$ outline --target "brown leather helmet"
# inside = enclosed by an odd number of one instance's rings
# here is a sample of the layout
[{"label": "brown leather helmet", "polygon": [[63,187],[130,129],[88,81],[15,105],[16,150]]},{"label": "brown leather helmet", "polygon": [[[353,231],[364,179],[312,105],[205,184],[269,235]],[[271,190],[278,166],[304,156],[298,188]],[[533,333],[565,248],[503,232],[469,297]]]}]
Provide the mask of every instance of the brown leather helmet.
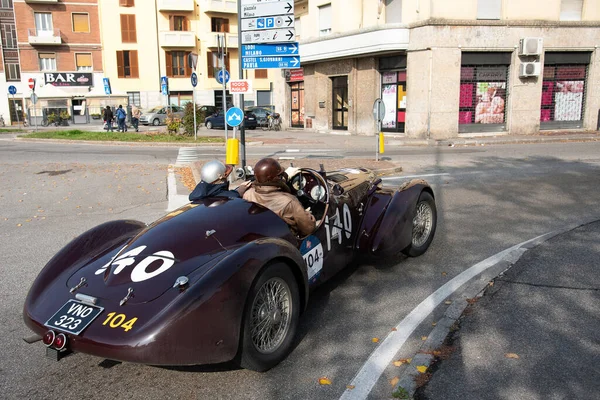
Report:
[{"label": "brown leather helmet", "polygon": [[283,174],[284,170],[277,160],[270,158],[263,158],[257,162],[254,168],[254,173],[256,181],[259,184],[266,185],[271,184],[278,183],[282,181],[281,175]]}]

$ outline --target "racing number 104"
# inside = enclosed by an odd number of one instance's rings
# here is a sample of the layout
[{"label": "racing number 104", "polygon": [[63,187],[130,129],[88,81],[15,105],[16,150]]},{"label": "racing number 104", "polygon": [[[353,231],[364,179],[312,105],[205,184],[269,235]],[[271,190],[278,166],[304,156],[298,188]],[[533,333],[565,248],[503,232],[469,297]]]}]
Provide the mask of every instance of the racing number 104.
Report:
[{"label": "racing number 104", "polygon": [[108,325],[112,328],[116,328],[120,327],[125,330],[125,332],[129,331],[137,320],[137,317],[132,318],[127,321],[124,321],[128,318],[123,314],[117,314],[116,312],[112,312],[107,315],[106,319],[102,325]]}]

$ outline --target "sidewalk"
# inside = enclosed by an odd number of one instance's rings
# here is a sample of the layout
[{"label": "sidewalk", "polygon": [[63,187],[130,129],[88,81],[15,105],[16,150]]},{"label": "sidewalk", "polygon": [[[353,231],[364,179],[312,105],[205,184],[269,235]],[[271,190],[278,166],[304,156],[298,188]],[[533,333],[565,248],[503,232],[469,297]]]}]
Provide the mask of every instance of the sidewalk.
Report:
[{"label": "sidewalk", "polygon": [[594,222],[563,233],[525,252],[515,265],[494,281],[493,286],[488,286],[483,296],[469,305],[459,320],[459,329],[450,335],[442,349],[446,359],[436,362],[416,380],[430,381],[416,392],[415,398],[432,400],[519,399],[543,400],[556,399],[597,399],[600,392],[600,285],[597,256],[600,251],[600,222]]}]

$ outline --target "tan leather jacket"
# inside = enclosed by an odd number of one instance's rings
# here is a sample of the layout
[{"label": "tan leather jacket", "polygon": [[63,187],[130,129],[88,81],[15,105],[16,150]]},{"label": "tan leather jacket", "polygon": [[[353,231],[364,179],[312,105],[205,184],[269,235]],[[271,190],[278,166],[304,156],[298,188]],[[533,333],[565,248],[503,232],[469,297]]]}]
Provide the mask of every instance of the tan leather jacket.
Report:
[{"label": "tan leather jacket", "polygon": [[269,209],[275,213],[285,221],[295,233],[301,236],[306,236],[313,232],[315,228],[315,221],[313,216],[305,210],[297,198],[291,194],[283,192],[280,188],[273,186],[254,186],[246,191],[243,196],[245,200],[257,203]]}]

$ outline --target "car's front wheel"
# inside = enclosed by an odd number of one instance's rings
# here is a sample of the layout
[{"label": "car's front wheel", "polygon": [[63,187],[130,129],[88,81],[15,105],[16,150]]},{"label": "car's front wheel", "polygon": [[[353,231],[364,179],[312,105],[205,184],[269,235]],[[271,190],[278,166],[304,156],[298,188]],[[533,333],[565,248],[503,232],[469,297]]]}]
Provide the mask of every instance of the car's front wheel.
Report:
[{"label": "car's front wheel", "polygon": [[213,127],[213,125],[211,121],[207,121],[206,124],[206,128],[208,129],[212,129]]},{"label": "car's front wheel", "polygon": [[293,274],[289,267],[283,263],[274,263],[267,266],[262,272],[252,287],[246,303],[243,324],[240,365],[244,368],[260,372],[267,371],[282,361],[291,350],[299,319],[300,305],[299,289]]},{"label": "car's front wheel", "polygon": [[422,192],[419,197],[416,207],[415,215],[413,219],[412,236],[411,244],[403,250],[403,253],[411,257],[416,257],[422,255],[427,250],[433,239],[435,233],[437,221],[437,212],[434,199],[430,193],[426,192]]}]

